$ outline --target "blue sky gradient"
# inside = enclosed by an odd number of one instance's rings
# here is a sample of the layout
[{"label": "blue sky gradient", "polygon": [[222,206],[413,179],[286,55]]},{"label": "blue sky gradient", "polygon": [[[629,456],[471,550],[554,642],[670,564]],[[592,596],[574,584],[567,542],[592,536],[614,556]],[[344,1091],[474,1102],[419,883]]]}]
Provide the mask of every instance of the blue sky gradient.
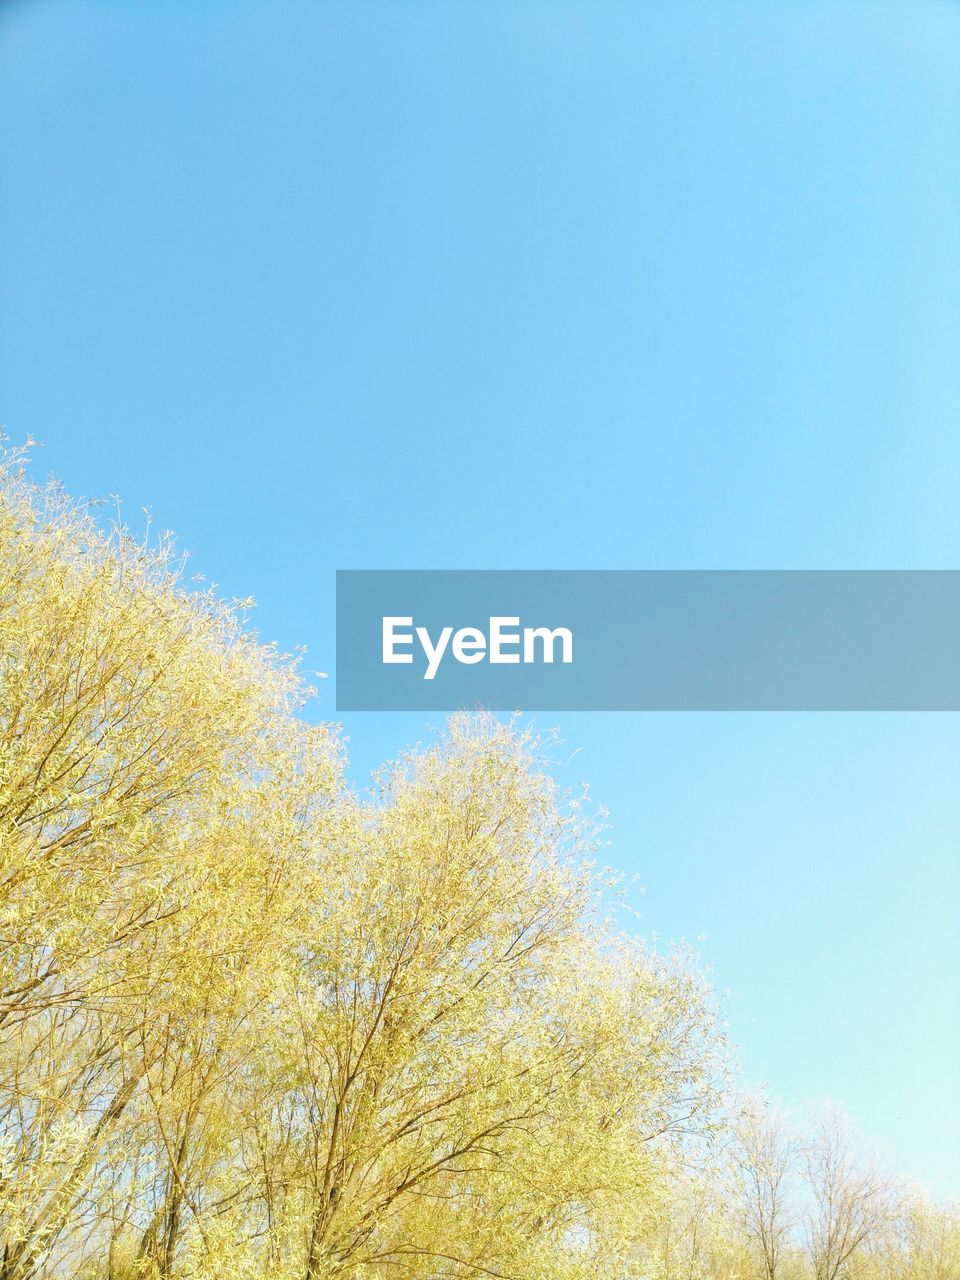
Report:
[{"label": "blue sky gradient", "polygon": [[[256,596],[263,637],[309,648],[308,665],[332,671],[335,568],[958,568],[960,553],[960,7],[946,3],[505,3],[114,3],[7,0],[0,15],[0,417],[11,437],[43,440],[36,472],[54,471],[74,494],[121,494],[134,521],[146,504],[228,595]],[[784,1099],[835,1097],[904,1171],[960,1194],[960,719],[954,715],[621,715],[555,715],[570,756],[562,778],[587,781],[611,814],[609,860],[645,884],[642,927],[663,937],[697,939],[722,988],[748,1079],[767,1080]],[[358,714],[346,719],[356,777],[429,730],[415,716]],[[333,716],[333,688],[323,687],[317,715]]]}]

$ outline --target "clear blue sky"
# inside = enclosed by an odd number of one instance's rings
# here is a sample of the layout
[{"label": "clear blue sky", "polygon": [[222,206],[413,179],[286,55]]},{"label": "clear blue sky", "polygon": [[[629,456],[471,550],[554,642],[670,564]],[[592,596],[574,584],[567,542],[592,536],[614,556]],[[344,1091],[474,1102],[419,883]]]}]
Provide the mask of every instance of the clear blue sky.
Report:
[{"label": "clear blue sky", "polygon": [[[38,465],[82,495],[122,494],[131,513],[147,503],[229,595],[255,594],[264,638],[309,646],[309,665],[332,668],[335,567],[960,567],[960,7],[954,4],[568,2],[132,3],[7,0],[0,9],[0,413],[10,435],[45,441]],[[645,881],[644,928],[666,938],[699,938],[720,986],[731,988],[731,1029],[750,1079],[767,1079],[784,1098],[837,1097],[904,1170],[960,1193],[960,718],[954,715],[553,716],[575,756],[564,777],[587,780],[612,814],[610,860]],[[352,715],[345,724],[359,773],[426,730],[411,716]]]}]

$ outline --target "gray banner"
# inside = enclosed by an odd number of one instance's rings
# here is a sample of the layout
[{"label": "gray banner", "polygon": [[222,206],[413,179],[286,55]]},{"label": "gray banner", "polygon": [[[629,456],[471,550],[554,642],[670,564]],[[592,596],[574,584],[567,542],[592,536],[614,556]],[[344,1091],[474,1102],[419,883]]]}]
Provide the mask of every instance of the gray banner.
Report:
[{"label": "gray banner", "polygon": [[337,572],[337,710],[429,711],[481,705],[496,710],[960,710],[960,571],[366,571]]}]

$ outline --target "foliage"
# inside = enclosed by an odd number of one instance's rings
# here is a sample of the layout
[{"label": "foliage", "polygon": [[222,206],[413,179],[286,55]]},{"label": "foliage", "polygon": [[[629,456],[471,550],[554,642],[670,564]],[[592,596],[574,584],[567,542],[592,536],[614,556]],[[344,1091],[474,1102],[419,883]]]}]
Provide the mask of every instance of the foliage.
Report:
[{"label": "foliage", "polygon": [[215,594],[186,589],[169,539],[152,547],[99,525],[56,490],[31,487],[15,456],[6,460],[0,509],[0,649],[5,657],[0,722],[0,1276],[284,1277],[633,1274],[650,1233],[673,1134],[708,1123],[716,1071],[716,1036],[700,982],[682,958],[663,958],[610,926],[575,813],[556,795],[529,735],[482,717],[454,720],[433,747],[401,757],[367,801],[345,788],[336,732],[308,726],[298,713],[307,694],[295,667],[255,641]]},{"label": "foliage", "polygon": [[170,538],[139,542],[121,527],[107,531],[56,488],[31,486],[14,452],[0,471],[0,1280],[303,1280],[495,1277],[510,1280],[960,1280],[960,1215],[898,1187],[857,1154],[842,1123],[830,1118],[804,1140],[763,1106],[737,1106],[723,1085],[723,1036],[690,956],[659,953],[615,927],[607,890],[587,860],[591,838],[576,804],[557,794],[532,735],[488,717],[455,717],[432,745],[400,756],[366,798],[346,787],[338,732],[300,715],[309,693],[295,665],[255,640],[237,609],[185,583]]}]

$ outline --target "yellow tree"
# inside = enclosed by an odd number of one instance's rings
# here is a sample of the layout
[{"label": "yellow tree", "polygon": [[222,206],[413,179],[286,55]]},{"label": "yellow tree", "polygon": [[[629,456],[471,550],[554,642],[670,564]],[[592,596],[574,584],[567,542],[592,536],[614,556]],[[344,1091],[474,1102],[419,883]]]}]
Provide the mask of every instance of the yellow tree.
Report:
[{"label": "yellow tree", "polygon": [[182,1018],[202,986],[205,1000],[233,983],[239,955],[252,974],[250,940],[267,929],[261,906],[277,896],[275,852],[291,820],[268,810],[267,793],[282,791],[289,811],[317,802],[290,794],[329,792],[334,767],[293,714],[303,693],[292,670],[253,643],[214,596],[180,591],[169,544],[150,551],[120,532],[108,536],[53,488],[40,492],[26,483],[15,458],[7,460],[0,497],[0,648],[4,663],[0,708],[0,1147],[0,1276],[16,1280],[41,1268],[59,1246],[74,1253],[98,1220],[98,1187],[130,1181],[128,1126],[138,1119],[169,1044],[165,1008]]},{"label": "yellow tree", "polygon": [[845,1121],[839,1113],[829,1112],[820,1119],[806,1150],[806,1176],[810,1197],[805,1223],[807,1246],[815,1280],[842,1280],[874,1242],[881,1238],[892,1216],[893,1200],[890,1186],[874,1160],[863,1157],[854,1147]]},{"label": "yellow tree", "polygon": [[800,1146],[784,1120],[764,1100],[744,1108],[735,1128],[733,1147],[733,1161],[737,1186],[740,1224],[756,1255],[762,1280],[776,1280],[784,1275],[784,1264],[791,1250],[797,1220],[794,1190]]},{"label": "yellow tree", "polygon": [[455,720],[436,748],[400,759],[376,804],[354,813],[353,833],[329,864],[337,867],[314,902],[316,929],[292,1010],[284,1106],[299,1126],[282,1128],[288,1187],[297,1189],[294,1234],[307,1238],[303,1274],[314,1278],[374,1266],[376,1274],[431,1275],[490,1271],[519,1277],[574,1275],[615,1259],[623,1267],[644,1230],[670,1133],[700,1122],[708,1102],[713,1046],[701,990],[690,974],[609,930],[600,914],[590,870],[571,856],[572,817],[560,812],[549,783],[532,758],[530,740],[491,720]]}]

